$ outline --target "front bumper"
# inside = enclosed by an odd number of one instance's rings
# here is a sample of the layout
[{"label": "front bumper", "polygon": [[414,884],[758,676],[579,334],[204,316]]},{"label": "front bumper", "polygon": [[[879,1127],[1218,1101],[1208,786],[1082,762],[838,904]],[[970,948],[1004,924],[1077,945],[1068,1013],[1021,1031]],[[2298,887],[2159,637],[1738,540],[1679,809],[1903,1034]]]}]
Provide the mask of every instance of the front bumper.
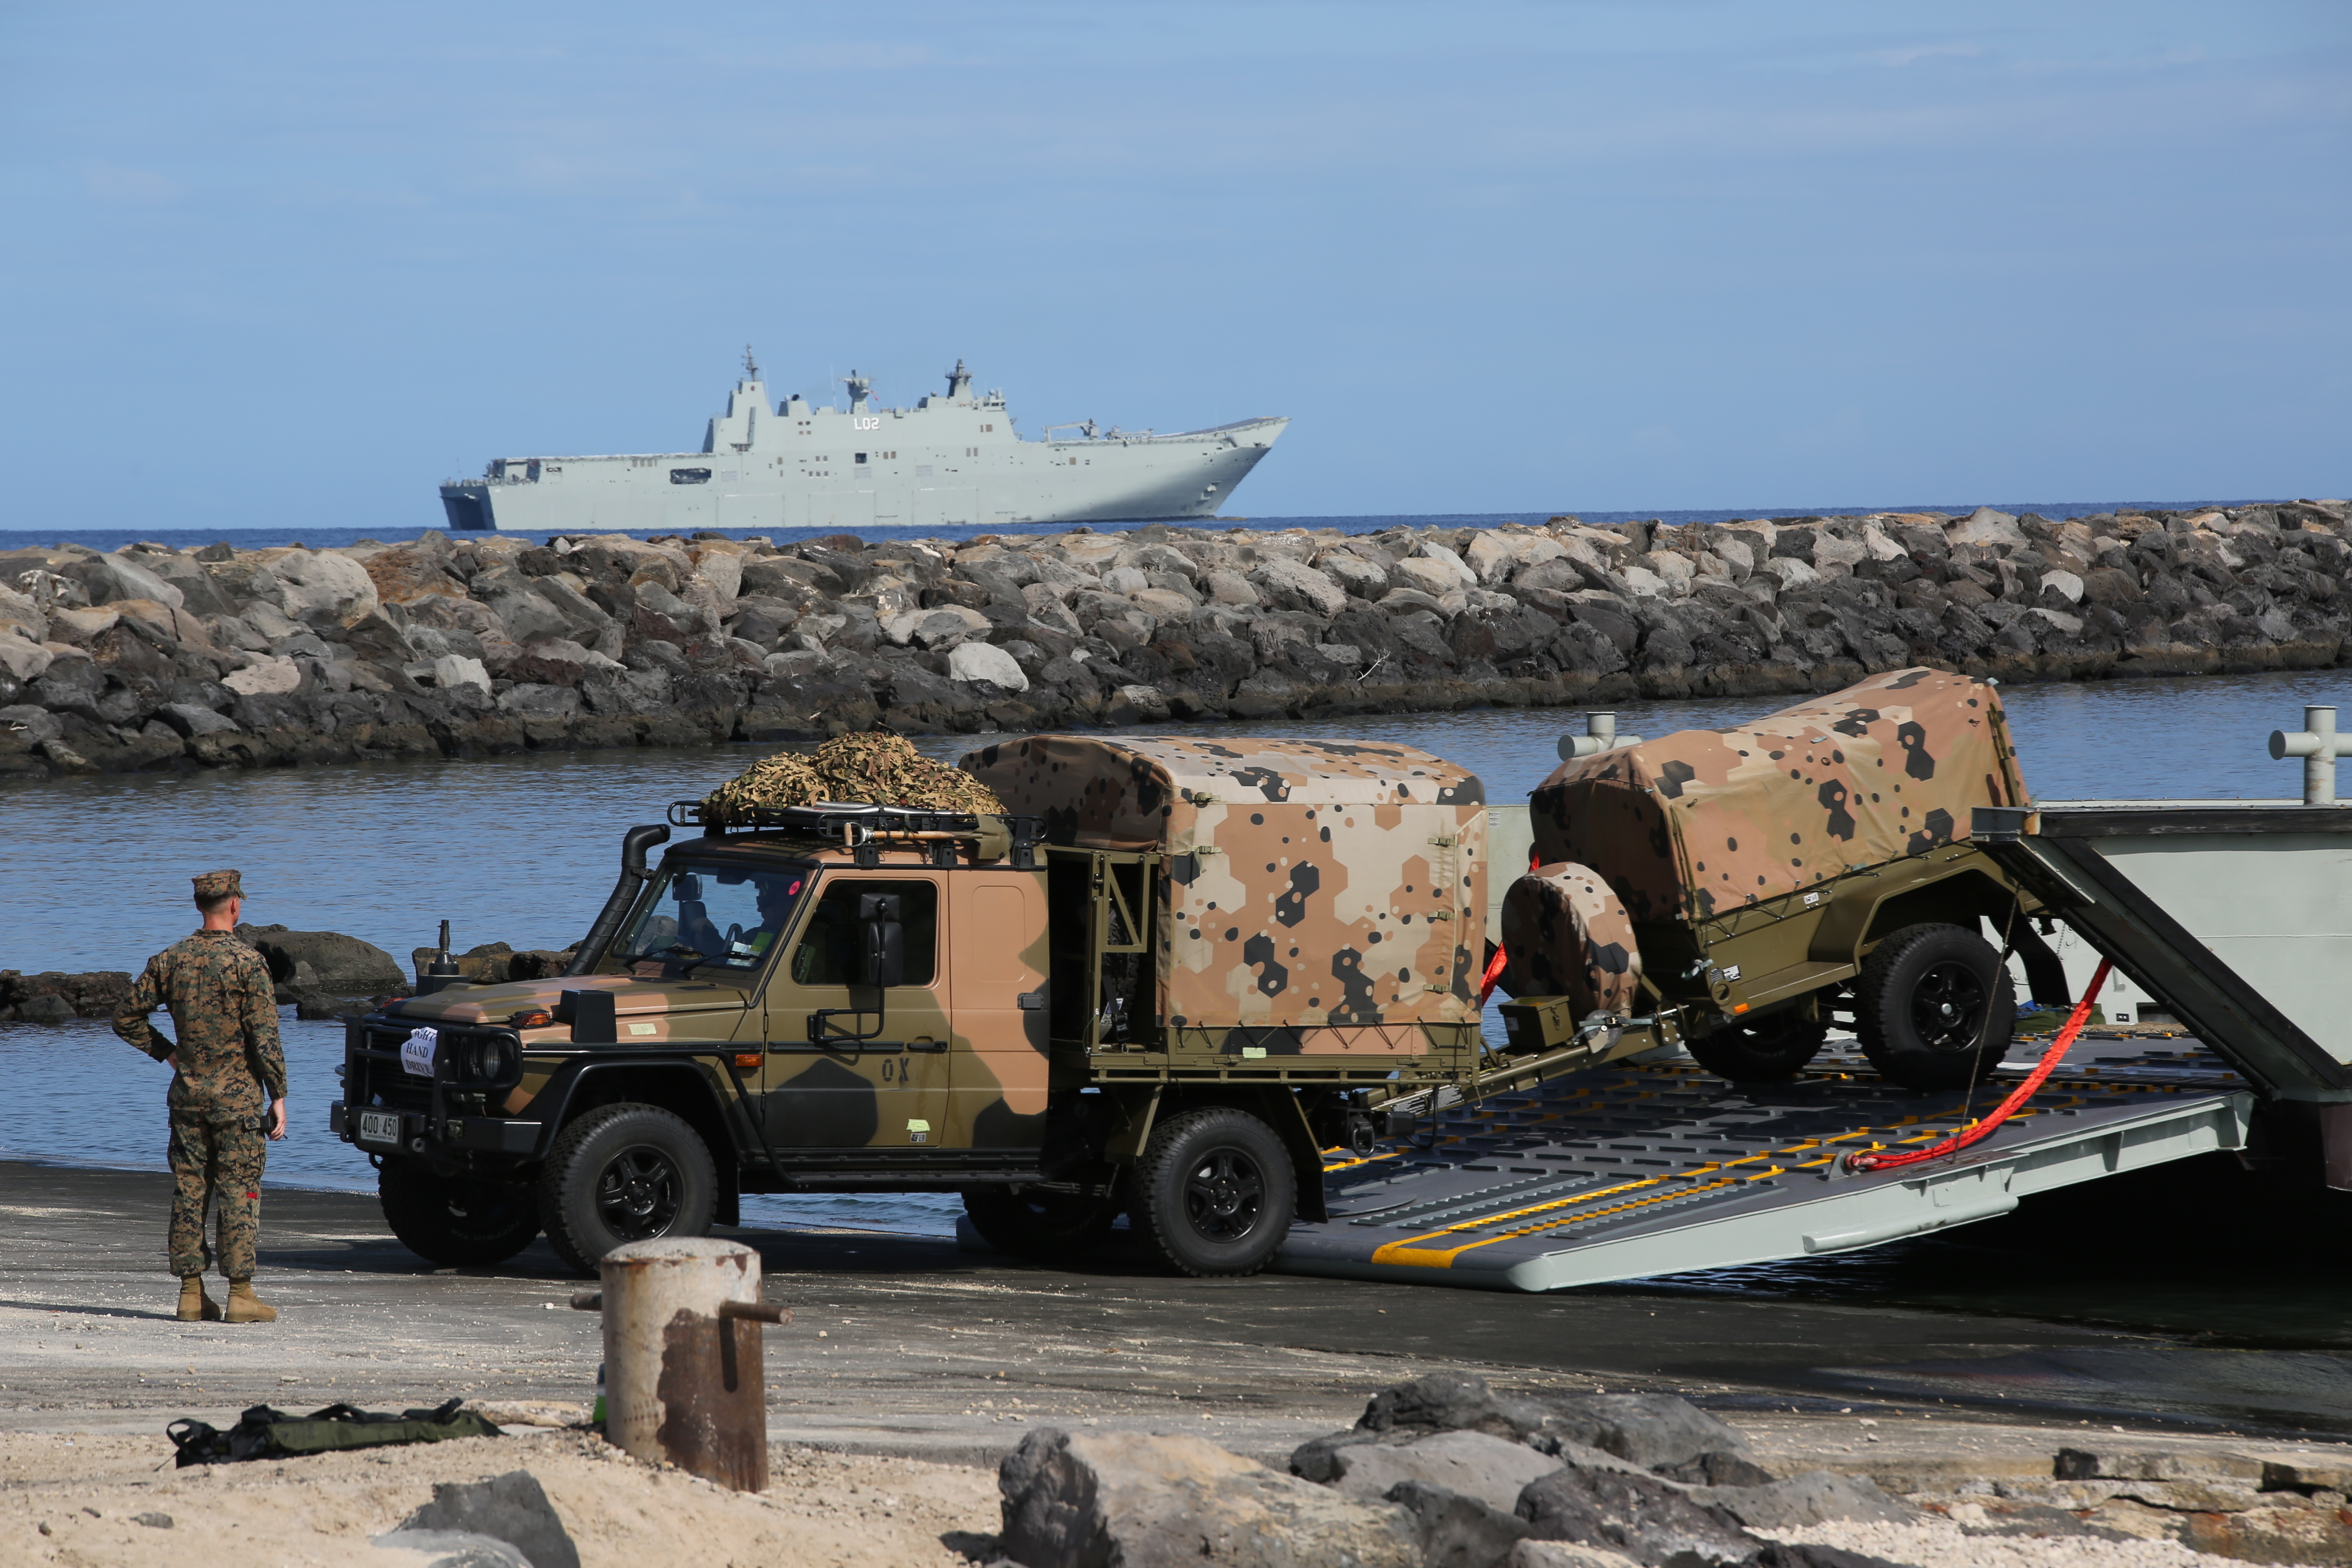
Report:
[{"label": "front bumper", "polygon": [[400,1112],[400,1132],[397,1141],[362,1140],[358,1135],[359,1117],[339,1100],[329,1107],[329,1131],[342,1141],[369,1152],[426,1154],[439,1150],[527,1156],[536,1152],[546,1126],[541,1121],[483,1116],[450,1117],[436,1124],[431,1117],[418,1112]]}]

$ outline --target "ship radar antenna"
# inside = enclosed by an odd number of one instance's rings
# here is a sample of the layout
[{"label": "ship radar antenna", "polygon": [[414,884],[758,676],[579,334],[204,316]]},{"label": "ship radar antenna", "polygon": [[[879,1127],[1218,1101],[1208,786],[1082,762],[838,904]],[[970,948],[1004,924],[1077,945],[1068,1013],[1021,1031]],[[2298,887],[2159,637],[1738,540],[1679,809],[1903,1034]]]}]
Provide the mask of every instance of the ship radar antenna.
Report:
[{"label": "ship radar antenna", "polygon": [[948,376],[948,395],[950,399],[959,399],[968,396],[971,378],[960,356],[954,367]]},{"label": "ship radar antenna", "polygon": [[843,379],[848,389],[853,411],[862,411],[871,392],[873,383],[871,379],[862,376],[854,368],[848,376]]},{"label": "ship radar antenna", "polygon": [[743,356],[746,380],[759,380],[760,372],[751,345],[747,343]]}]

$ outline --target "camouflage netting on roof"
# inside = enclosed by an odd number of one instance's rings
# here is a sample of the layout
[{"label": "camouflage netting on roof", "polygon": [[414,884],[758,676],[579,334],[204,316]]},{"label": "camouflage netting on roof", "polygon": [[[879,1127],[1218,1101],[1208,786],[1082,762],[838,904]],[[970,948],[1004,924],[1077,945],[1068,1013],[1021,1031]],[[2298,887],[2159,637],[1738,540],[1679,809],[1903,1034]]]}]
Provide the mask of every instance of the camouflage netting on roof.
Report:
[{"label": "camouflage netting on roof", "polygon": [[1412,747],[1348,742],[1052,735],[998,744],[967,755],[962,764],[994,790],[1013,813],[1044,817],[1051,843],[1165,853],[1163,891],[1152,895],[1152,944],[1167,1020],[1175,1028],[1245,1026],[1261,1032],[1227,1036],[1226,1049],[1264,1054],[1415,1056],[1428,1048],[1418,1025],[1475,1020],[1477,920],[1485,906],[1486,800],[1477,775]]},{"label": "camouflage netting on roof", "polygon": [[1538,858],[1578,861],[1601,873],[1636,921],[1696,921],[1966,837],[1973,806],[2021,804],[2026,796],[1993,687],[1958,675],[1916,668],[1892,672],[1740,726],[1717,731],[1688,731],[1562,764],[1529,797]]},{"label": "camouflage netting on roof", "polygon": [[744,822],[753,808],[775,808],[831,801],[904,805],[951,812],[1003,815],[1006,808],[988,788],[970,774],[924,758],[903,738],[889,732],[867,731],[843,735],[824,742],[810,754],[784,751],[760,762],[703,799],[704,819],[727,824]]}]

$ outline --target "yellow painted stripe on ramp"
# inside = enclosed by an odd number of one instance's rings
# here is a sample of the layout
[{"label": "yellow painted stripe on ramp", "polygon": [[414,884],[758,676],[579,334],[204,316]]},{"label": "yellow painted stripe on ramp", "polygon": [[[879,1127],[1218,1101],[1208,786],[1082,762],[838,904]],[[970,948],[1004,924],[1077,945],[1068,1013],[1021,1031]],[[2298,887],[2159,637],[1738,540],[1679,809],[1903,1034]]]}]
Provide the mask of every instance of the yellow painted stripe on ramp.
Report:
[{"label": "yellow painted stripe on ramp", "polygon": [[[1749,1175],[1722,1177],[1711,1182],[1677,1186],[1677,1190],[1657,1193],[1605,1207],[1562,1215],[1444,1248],[1417,1247],[1409,1243],[1390,1244],[1376,1250],[1371,1261],[1423,1267],[1450,1268],[1459,1255],[1477,1247],[1539,1233],[1551,1228],[1671,1201],[1694,1194],[1765,1179],[1780,1173],[1780,1166]],[[1664,1183],[1669,1178],[1657,1178],[1584,1195],[1583,1201]],[[1412,1239],[1422,1242],[1474,1226],[1465,1226]]]}]

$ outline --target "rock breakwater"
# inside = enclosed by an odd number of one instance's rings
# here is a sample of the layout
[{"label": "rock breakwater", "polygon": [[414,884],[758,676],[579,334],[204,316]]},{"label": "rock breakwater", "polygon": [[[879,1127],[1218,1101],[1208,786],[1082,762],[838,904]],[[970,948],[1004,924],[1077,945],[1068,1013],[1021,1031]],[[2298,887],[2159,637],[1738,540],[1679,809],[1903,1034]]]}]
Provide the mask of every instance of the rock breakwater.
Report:
[{"label": "rock breakwater", "polygon": [[1225,718],[1324,721],[1354,713],[1828,691],[1876,671],[1921,662],[2017,681],[2332,667],[2344,656],[2352,614],[2339,589],[2352,558],[2352,508],[2330,500],[2186,512],[2126,511],[2062,521],[1995,512],[1788,518],[1716,524],[1589,526],[1572,518],[1490,530],[1400,527],[1371,534],[1176,528],[927,541],[554,538],[443,536],[326,550],[69,546],[0,552],[0,778],[503,752],[530,749],[811,740],[880,726],[908,733],[1005,731]]}]

